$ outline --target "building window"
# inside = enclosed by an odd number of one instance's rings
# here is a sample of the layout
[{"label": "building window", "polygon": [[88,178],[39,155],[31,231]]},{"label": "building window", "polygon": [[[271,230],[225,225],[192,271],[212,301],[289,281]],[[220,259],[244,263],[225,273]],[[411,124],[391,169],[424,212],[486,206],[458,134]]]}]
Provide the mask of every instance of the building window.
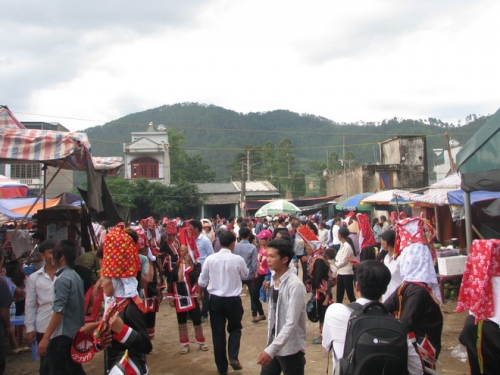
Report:
[{"label": "building window", "polygon": [[393,174],[392,172],[381,172],[379,175],[379,184],[381,189],[387,189],[392,188],[394,187]]},{"label": "building window", "polygon": [[132,179],[139,178],[159,178],[159,167],[158,169],[159,162],[153,158],[147,157],[143,157],[136,159],[131,162],[132,170]]},{"label": "building window", "polygon": [[41,164],[38,163],[34,164],[11,164],[11,173],[10,177],[17,179],[24,179],[41,178]]}]

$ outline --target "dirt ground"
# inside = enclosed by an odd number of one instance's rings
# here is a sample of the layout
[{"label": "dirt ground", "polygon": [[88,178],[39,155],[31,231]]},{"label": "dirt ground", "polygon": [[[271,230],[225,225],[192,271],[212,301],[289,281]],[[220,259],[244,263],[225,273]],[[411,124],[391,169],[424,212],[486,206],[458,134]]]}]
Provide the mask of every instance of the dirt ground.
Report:
[{"label": "dirt ground", "polygon": [[[187,374],[201,374],[214,375],[218,374],[214,361],[210,326],[208,322],[203,324],[205,334],[210,350],[206,352],[199,350],[194,340],[194,332],[191,325],[190,329],[191,349],[190,353],[183,355],[179,354],[177,326],[175,311],[164,301],[157,316],[156,336],[153,342],[154,350],[147,358],[150,374],[178,375]],[[243,329],[240,352],[240,361],[243,367],[242,371],[229,371],[229,374],[252,375],[260,373],[260,367],[256,363],[258,356],[265,347],[267,332],[267,321],[255,324],[251,322],[250,303],[248,295],[243,291],[242,298],[245,311],[243,319]],[[461,375],[469,373],[468,365],[455,358],[451,357],[451,351],[458,343],[458,336],[467,314],[463,313],[459,314],[454,313],[456,306],[456,301],[443,304],[444,326],[442,337],[442,351],[439,359],[441,363],[438,367],[438,371],[444,375]],[[327,358],[330,357],[328,374],[331,374],[332,369],[331,356],[319,345],[312,345],[311,340],[318,335],[318,324],[307,321],[306,374],[326,374]],[[7,363],[5,375],[38,374],[38,362],[31,361],[31,353],[25,353],[20,355],[7,355]],[[89,363],[84,365],[87,374],[103,374],[103,356],[101,352]]]}]

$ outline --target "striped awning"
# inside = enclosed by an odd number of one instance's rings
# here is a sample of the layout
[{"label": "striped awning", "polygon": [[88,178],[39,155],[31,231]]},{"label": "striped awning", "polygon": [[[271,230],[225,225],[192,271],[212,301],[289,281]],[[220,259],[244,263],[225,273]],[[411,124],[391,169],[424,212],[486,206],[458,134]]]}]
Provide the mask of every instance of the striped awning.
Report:
[{"label": "striped awning", "polygon": [[448,192],[454,191],[460,189],[461,179],[460,175],[458,173],[454,173],[435,183],[430,185],[428,189],[423,192],[423,194],[418,194],[405,191],[395,191],[394,195],[418,203],[443,206],[449,204],[448,199]]},{"label": "striped awning", "polygon": [[86,171],[90,163],[97,170],[106,171],[107,175],[112,175],[117,173],[123,164],[123,157],[91,157],[91,146],[86,134],[75,132],[61,132],[45,130],[28,130],[17,120],[7,106],[0,105],[0,162],[11,164],[38,161],[57,168],[64,163],[63,169]]},{"label": "striped awning", "polygon": [[430,189],[426,190],[423,194],[418,194],[405,191],[397,191],[393,194],[406,200],[418,203],[422,203],[432,205],[438,205],[440,206],[448,204],[448,198],[447,194],[448,192],[456,190],[456,187],[451,189]]},{"label": "striped awning", "polygon": [[92,157],[90,153],[91,146],[86,133],[70,132],[61,132],[45,130],[19,129],[9,128],[0,128],[0,162],[12,164],[17,163],[23,163],[36,161],[44,163],[51,166],[58,167],[64,162],[63,169],[86,171],[89,163],[92,163],[95,170],[107,171],[109,175],[116,173],[123,164],[122,157]]},{"label": "striped awning", "polygon": [[0,128],[1,128],[24,129],[26,128],[15,118],[15,117],[12,113],[7,106],[0,105]]}]

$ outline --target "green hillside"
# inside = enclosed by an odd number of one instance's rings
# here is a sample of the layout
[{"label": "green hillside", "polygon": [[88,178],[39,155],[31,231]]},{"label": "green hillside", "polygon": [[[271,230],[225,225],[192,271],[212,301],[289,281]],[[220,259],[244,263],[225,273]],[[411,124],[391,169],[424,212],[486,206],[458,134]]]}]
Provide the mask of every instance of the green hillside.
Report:
[{"label": "green hillside", "polygon": [[230,180],[228,167],[238,153],[242,153],[247,148],[263,147],[268,142],[273,142],[276,148],[283,139],[288,138],[292,141],[295,160],[293,169],[313,177],[317,172],[311,166],[312,161],[322,162],[326,163],[328,154],[334,152],[341,156],[343,151],[342,144],[345,137],[345,151],[353,153],[358,162],[362,164],[372,164],[379,159],[379,147],[377,143],[399,135],[409,135],[422,134],[427,135],[428,160],[430,164],[434,162],[433,148],[446,148],[445,131],[449,132],[451,137],[464,144],[488,118],[471,115],[467,125],[459,126],[442,122],[434,118],[413,120],[409,119],[396,119],[386,120],[381,123],[349,124],[340,124],[326,118],[282,110],[268,112],[244,114],[211,105],[204,105],[196,103],[171,104],[128,115],[104,125],[86,129],[95,156],[123,156],[123,144],[131,141],[130,133],[136,131],[146,131],[148,123],[163,124],[185,134],[186,142],[182,147],[191,155],[200,155],[205,163],[211,165],[211,170],[217,174],[216,181]]}]

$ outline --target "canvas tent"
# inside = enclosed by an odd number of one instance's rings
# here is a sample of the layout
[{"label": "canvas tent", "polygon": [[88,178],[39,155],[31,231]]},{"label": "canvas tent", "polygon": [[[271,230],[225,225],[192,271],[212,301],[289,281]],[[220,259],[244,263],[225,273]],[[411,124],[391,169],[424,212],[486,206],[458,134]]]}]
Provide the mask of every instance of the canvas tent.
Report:
[{"label": "canvas tent", "polygon": [[464,191],[464,202],[466,226],[467,243],[470,248],[473,239],[472,234],[472,230],[470,192],[479,190],[494,191],[500,191],[500,108],[469,140],[457,155],[457,166],[462,178],[461,186]]},{"label": "canvas tent", "polygon": [[0,174],[0,198],[4,199],[15,198],[23,198],[27,197],[29,193],[28,186],[20,183],[4,176]]},{"label": "canvas tent", "polygon": [[457,165],[462,177],[462,189],[469,192],[479,190],[496,191],[500,191],[500,110],[498,110],[469,140],[457,155]]},{"label": "canvas tent", "polygon": [[6,106],[0,106],[0,163],[6,163],[11,164],[37,161],[56,168],[83,171],[87,172],[87,182],[88,194],[86,202],[90,211],[93,216],[101,215],[105,210],[109,220],[122,221],[122,219],[114,207],[111,196],[105,187],[104,175],[111,175],[117,173],[123,164],[121,157],[96,158],[91,156],[91,146],[86,134],[75,132],[60,132],[45,130],[31,130],[20,128],[21,125]]}]

